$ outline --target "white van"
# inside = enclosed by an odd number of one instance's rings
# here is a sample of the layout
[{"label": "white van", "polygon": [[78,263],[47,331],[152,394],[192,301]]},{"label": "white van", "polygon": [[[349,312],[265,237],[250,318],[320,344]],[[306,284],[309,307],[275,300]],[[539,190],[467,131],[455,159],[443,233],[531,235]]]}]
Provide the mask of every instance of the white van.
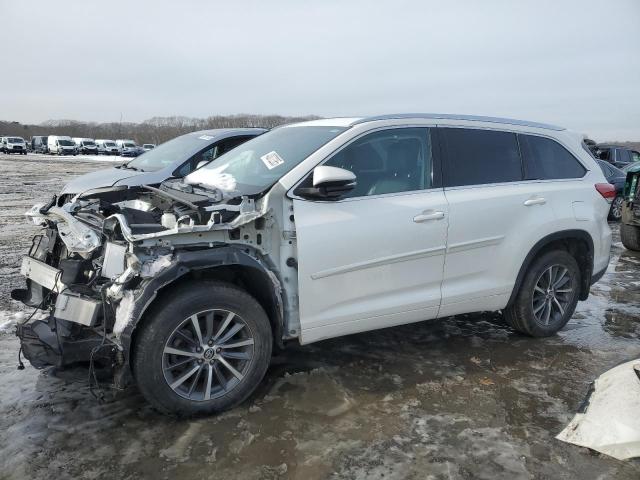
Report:
[{"label": "white van", "polygon": [[26,155],[27,151],[26,143],[24,139],[20,137],[10,136],[5,137],[0,137],[0,151],[9,154],[14,153]]},{"label": "white van", "polygon": [[67,136],[58,136],[54,135],[48,137],[48,147],[49,153],[53,154],[64,155],[77,155],[77,149],[75,144],[71,137]]},{"label": "white van", "polygon": [[113,140],[105,139],[94,140],[97,148],[97,154],[112,155],[118,155],[119,153],[118,148],[116,144]]},{"label": "white van", "polygon": [[72,138],[79,152],[85,154],[97,154],[97,148],[96,144],[94,140],[90,138]]}]

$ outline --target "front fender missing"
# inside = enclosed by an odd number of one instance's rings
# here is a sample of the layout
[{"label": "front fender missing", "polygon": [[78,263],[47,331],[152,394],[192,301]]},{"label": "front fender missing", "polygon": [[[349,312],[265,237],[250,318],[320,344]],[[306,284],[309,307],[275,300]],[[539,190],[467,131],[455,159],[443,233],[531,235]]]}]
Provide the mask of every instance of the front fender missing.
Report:
[{"label": "front fender missing", "polygon": [[177,251],[170,265],[160,271],[156,276],[144,280],[135,291],[130,291],[123,297],[117,311],[114,331],[119,337],[126,358],[129,359],[132,341],[136,327],[157,296],[158,292],[188,274],[200,270],[207,270],[219,267],[236,265],[255,269],[267,276],[273,286],[273,301],[276,306],[276,316],[274,336],[279,345],[282,345],[283,314],[282,289],[280,282],[276,275],[260,257],[253,255],[251,250],[244,247],[225,246],[211,249],[191,251]]}]

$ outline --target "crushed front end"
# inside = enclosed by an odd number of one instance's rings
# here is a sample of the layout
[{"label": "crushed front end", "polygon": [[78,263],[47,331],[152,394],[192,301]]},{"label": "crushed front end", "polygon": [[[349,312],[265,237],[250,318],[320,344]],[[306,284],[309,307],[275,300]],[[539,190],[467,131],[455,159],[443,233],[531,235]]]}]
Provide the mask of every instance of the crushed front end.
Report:
[{"label": "crushed front end", "polygon": [[[34,309],[34,314],[16,328],[22,352],[34,367],[65,366],[81,362],[110,369],[117,387],[125,384],[129,373],[128,362],[135,325],[161,288],[200,266],[205,261],[218,265],[240,261],[257,269],[264,269],[271,246],[266,230],[266,209],[259,209],[253,199],[245,196],[226,198],[217,192],[176,184],[167,186],[101,189],[61,201],[55,198],[46,205],[35,205],[26,215],[44,230],[33,239],[28,255],[22,259],[21,273],[26,278],[26,287],[12,291],[13,298]],[[279,289],[278,279],[272,275],[274,293]]]}]

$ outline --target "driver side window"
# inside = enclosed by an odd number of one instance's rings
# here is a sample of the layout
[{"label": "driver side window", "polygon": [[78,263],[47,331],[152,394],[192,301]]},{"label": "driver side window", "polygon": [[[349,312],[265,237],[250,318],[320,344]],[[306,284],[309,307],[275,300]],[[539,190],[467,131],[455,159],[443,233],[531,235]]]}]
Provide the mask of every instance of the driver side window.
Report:
[{"label": "driver side window", "polygon": [[340,198],[350,198],[421,190],[430,188],[432,165],[431,145],[428,128],[395,128],[370,133],[348,145],[327,161],[324,165],[342,168],[353,172],[356,176],[357,186],[352,190]]}]

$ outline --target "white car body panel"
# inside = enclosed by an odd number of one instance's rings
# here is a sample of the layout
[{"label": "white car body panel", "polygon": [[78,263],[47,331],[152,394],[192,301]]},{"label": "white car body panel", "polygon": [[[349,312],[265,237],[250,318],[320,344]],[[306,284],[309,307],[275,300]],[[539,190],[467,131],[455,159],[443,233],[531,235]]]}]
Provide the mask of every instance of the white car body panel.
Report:
[{"label": "white car body panel", "polygon": [[[299,259],[299,305],[302,343],[400,324],[476,311],[504,309],[510,300],[518,274],[528,253],[544,237],[565,230],[581,230],[590,234],[594,244],[594,274],[604,270],[610,258],[611,232],[606,220],[610,205],[595,189],[594,183],[607,183],[595,160],[581,148],[582,136],[564,130],[553,131],[537,127],[476,121],[424,119],[379,120],[356,124],[311,155],[280,180],[280,185],[292,190],[296,183],[340,148],[355,138],[380,128],[399,127],[458,127],[505,131],[544,136],[560,143],[579,159],[588,171],[583,178],[575,180],[537,180],[444,189],[445,202],[436,202],[438,210],[446,210],[446,218],[424,238],[415,234],[415,225],[409,226],[402,205],[416,215],[423,204],[410,202],[399,206],[398,199],[409,195],[396,194],[334,202],[316,202],[293,198]],[[442,225],[448,225],[445,257],[435,255],[394,262],[394,256],[412,252],[422,252],[441,246],[435,239],[440,238]],[[439,265],[442,271],[441,305],[437,307],[434,300],[436,278]],[[579,202],[589,220],[577,220],[575,202]],[[339,126],[354,119],[328,119],[321,124]]]},{"label": "white car body panel", "polygon": [[[440,300],[440,289],[446,244],[447,222],[447,204],[441,188],[424,191],[356,198],[335,202],[317,202],[294,199],[299,259],[299,289],[301,334],[302,342],[306,343],[324,338],[378,328],[437,317]],[[425,213],[433,215],[433,219],[416,222],[413,218]]]}]

